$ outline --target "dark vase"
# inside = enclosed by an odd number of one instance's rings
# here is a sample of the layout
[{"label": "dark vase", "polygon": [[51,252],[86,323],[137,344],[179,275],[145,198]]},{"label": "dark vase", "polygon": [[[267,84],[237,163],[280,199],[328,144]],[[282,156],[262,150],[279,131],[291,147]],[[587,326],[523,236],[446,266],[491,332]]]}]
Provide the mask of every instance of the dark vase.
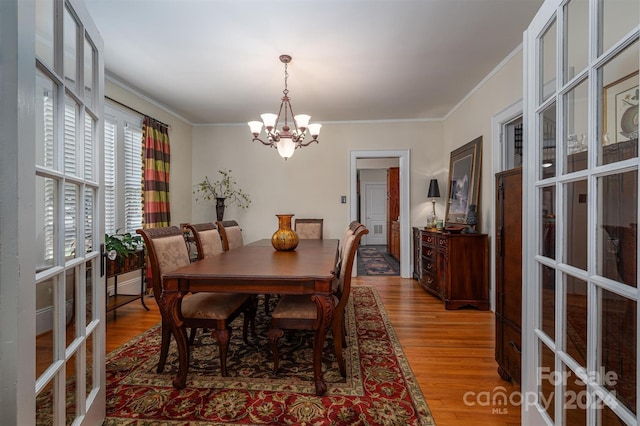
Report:
[{"label": "dark vase", "polygon": [[216,198],[216,215],[217,221],[222,221],[223,219],[225,207],[225,198]]}]

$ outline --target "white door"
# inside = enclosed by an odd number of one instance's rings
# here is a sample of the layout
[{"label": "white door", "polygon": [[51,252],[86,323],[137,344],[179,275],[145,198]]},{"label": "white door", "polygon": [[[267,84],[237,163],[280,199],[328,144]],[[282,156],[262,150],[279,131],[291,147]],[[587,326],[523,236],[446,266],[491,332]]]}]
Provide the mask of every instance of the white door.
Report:
[{"label": "white door", "polygon": [[365,208],[365,225],[370,231],[363,245],[387,245],[387,184],[365,184],[365,198],[364,202]]},{"label": "white door", "polygon": [[640,1],[634,0],[546,0],[524,35],[525,128],[526,144],[524,167],[524,226],[523,305],[523,424],[586,425],[638,424],[638,347],[639,343],[638,288],[638,100],[640,57]]},{"label": "white door", "polygon": [[35,395],[35,420],[37,424],[98,424],[105,415],[104,324],[104,280],[100,274],[100,245],[103,240],[102,174],[103,100],[103,78],[102,41],[81,1],[40,0],[35,2],[36,41],[35,46],[35,156],[33,160],[35,175],[35,223],[34,272],[35,300],[23,301],[21,307],[35,315],[35,336],[31,336],[35,353],[35,383],[30,386]]}]

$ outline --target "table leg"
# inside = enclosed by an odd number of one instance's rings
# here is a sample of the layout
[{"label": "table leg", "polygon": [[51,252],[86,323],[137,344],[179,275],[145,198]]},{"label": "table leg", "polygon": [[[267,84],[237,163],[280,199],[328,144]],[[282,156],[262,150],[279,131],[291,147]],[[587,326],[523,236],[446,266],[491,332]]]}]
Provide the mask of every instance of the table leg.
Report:
[{"label": "table leg", "polygon": [[189,364],[189,349],[186,329],[180,313],[182,294],[179,292],[162,292],[161,299],[161,304],[160,309],[164,310],[163,314],[165,315],[169,324],[172,333],[176,340],[179,359],[178,373],[173,380],[173,386],[177,389],[182,389],[185,387]]},{"label": "table leg", "polygon": [[334,309],[333,296],[329,294],[317,294],[311,297],[316,303],[318,311],[318,317],[320,321],[319,327],[315,329],[313,349],[313,357],[314,379],[316,391],[316,395],[321,396],[326,392],[327,386],[324,380],[322,370],[322,356],[327,330],[331,327]]}]

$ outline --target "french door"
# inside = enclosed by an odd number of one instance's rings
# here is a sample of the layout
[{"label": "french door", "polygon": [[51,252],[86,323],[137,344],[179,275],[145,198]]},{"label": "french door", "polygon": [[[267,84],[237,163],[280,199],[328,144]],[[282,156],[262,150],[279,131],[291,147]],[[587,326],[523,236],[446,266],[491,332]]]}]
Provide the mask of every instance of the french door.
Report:
[{"label": "french door", "polygon": [[34,206],[35,220],[34,273],[35,300],[25,301],[25,307],[35,315],[35,334],[32,338],[35,351],[35,424],[97,424],[105,415],[104,336],[104,282],[100,273],[100,244],[103,240],[102,176],[103,98],[103,78],[102,41],[83,4],[76,0],[36,0],[35,5],[35,159],[35,195]]},{"label": "french door", "polygon": [[638,97],[640,57],[640,2],[636,0],[546,0],[524,35],[526,157],[524,163],[524,248],[523,277],[527,277],[523,290],[523,367],[522,408],[524,424],[585,425],[613,425],[638,423],[638,266]]}]

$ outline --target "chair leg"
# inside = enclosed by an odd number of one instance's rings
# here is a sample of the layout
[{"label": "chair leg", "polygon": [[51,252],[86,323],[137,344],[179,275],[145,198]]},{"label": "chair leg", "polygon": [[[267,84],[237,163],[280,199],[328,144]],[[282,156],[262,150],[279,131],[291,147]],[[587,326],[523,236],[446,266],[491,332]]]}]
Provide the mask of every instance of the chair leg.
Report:
[{"label": "chair leg", "polygon": [[197,328],[194,327],[190,329],[189,341],[189,345],[193,345],[197,331]]},{"label": "chair leg", "polygon": [[334,350],[337,360],[340,372],[342,377],[346,377],[346,366],[343,354],[343,347],[346,347],[345,341],[346,342],[344,330],[344,320],[342,316],[338,313],[335,314],[333,325],[333,330]]},{"label": "chair leg", "polygon": [[264,309],[265,315],[269,316],[269,310],[270,294],[264,294]]},{"label": "chair leg", "polygon": [[160,354],[158,363],[157,368],[157,373],[162,373],[165,365],[168,353],[170,343],[171,335],[171,331],[168,324],[167,325],[163,319],[161,327],[161,343]]},{"label": "chair leg", "polygon": [[248,344],[248,330],[249,324],[251,327],[251,333],[254,338],[257,337],[255,321],[257,312],[257,308],[258,302],[256,297],[252,296],[250,301],[247,304],[244,311],[243,328],[243,339],[246,344]]},{"label": "chair leg", "polygon": [[279,358],[278,345],[278,341],[284,334],[283,330],[278,328],[270,328],[268,331],[268,337],[271,346],[274,365],[273,372],[275,376],[279,367]]},{"label": "chair leg", "polygon": [[220,356],[221,376],[226,378],[227,374],[226,361],[227,353],[231,332],[231,328],[228,326],[221,330],[215,330],[211,333],[214,334],[219,348]]}]

